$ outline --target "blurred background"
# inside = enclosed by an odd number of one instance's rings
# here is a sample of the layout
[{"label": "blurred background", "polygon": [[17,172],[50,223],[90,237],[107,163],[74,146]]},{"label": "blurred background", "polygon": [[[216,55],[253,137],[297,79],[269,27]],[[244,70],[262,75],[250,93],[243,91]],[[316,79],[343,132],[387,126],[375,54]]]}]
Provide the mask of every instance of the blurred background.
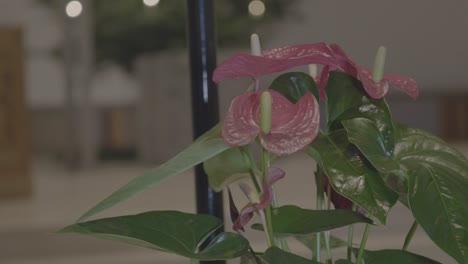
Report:
[{"label": "blurred background", "polygon": [[[192,142],[190,87],[187,42],[186,0],[0,0],[0,264],[58,263],[185,263],[183,259],[160,253],[72,235],[57,235],[53,232],[73,222],[86,210],[116,189],[143,172],[167,160]],[[399,91],[392,91],[388,98],[395,120],[430,131],[447,140],[467,156],[468,152],[468,15],[468,2],[453,0],[384,1],[250,0],[216,0],[218,62],[237,52],[249,52],[249,35],[258,32],[264,49],[286,45],[324,41],[338,43],[360,64],[371,66],[377,46],[386,45],[388,49],[386,71],[412,76],[419,82],[421,97],[415,102]],[[174,209],[195,212],[193,173],[188,171],[99,216],[136,213],[146,210]],[[289,178],[279,184],[281,203],[294,203],[306,207],[314,205],[312,172],[315,166],[311,159],[301,153],[281,161]],[[398,205],[390,214],[389,225],[372,230],[369,244],[371,248],[400,248],[412,221],[407,209]],[[454,263],[429,240],[420,229],[410,249],[445,263]],[[248,79],[224,82],[219,86],[220,114],[225,113],[231,99],[250,85]],[[264,247],[261,234],[253,234],[254,246]],[[338,230],[336,235],[345,234],[346,230]]]}]

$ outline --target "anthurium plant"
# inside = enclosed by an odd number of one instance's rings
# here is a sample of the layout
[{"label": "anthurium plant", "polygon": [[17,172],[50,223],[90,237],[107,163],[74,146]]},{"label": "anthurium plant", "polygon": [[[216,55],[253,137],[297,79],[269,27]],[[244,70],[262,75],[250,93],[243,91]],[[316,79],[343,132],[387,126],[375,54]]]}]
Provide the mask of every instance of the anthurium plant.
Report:
[{"label": "anthurium plant", "polygon": [[[213,74],[213,81],[218,82],[228,79],[248,77],[253,80],[251,87],[239,91],[239,95],[233,100],[224,120],[198,139],[186,149],[165,163],[130,182],[100,202],[88,211],[74,224],[64,228],[61,232],[73,232],[117,241],[183,256],[191,261],[239,259],[240,263],[295,264],[309,263],[368,264],[405,263],[418,264],[439,262],[407,251],[416,228],[422,228],[431,240],[458,263],[468,264],[468,161],[463,155],[439,138],[427,132],[394,122],[384,97],[391,88],[398,88],[414,99],[419,93],[416,81],[404,76],[384,73],[385,47],[378,48],[375,64],[372,70],[355,63],[338,44],[320,43],[290,46],[261,51],[258,36],[252,35],[252,53],[235,55],[220,64]],[[233,232],[219,232],[224,223],[216,217],[175,211],[152,211],[139,214],[92,220],[87,219],[170,177],[174,176],[202,162],[210,183],[216,191],[228,191]],[[282,169],[271,165],[273,161],[299,151],[305,151],[317,165],[316,170],[309,173],[316,183],[316,203],[313,210],[291,205],[278,205],[274,186],[277,181],[286,181],[288,177]],[[387,214],[398,201],[407,207],[415,219],[400,249],[366,250],[366,242],[373,226],[386,224]],[[289,72],[281,74],[270,84],[260,83],[262,76],[285,71],[301,65],[310,65],[311,73]],[[264,232],[266,250],[252,248],[245,236],[245,232]],[[309,258],[297,255],[287,244],[292,239],[297,239],[313,251]],[[231,194],[231,188],[240,188],[250,202],[238,208]],[[353,245],[353,228],[357,223],[365,226],[360,245]],[[332,229],[348,227],[348,237],[339,239],[331,235]],[[338,257],[333,256],[332,248],[346,245],[348,254]],[[322,70],[317,77],[317,64]]]}]

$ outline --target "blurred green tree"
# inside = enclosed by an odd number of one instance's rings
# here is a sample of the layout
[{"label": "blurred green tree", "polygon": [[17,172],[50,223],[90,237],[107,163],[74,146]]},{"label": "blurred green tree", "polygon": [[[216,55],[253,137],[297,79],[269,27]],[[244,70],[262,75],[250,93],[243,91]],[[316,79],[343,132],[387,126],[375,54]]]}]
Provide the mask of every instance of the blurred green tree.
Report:
[{"label": "blurred green tree", "polygon": [[[159,4],[153,7],[145,6],[142,0],[94,0],[95,18],[95,32],[96,54],[98,62],[109,61],[115,62],[130,69],[135,58],[145,53],[153,53],[167,49],[183,48],[186,44],[186,0],[161,0]],[[263,0],[267,10],[262,17],[255,17],[249,14],[248,7],[251,0],[215,0],[217,27],[222,30],[218,30],[218,43],[220,47],[228,47],[247,42],[249,36],[258,25],[270,22],[283,16],[287,13],[289,6],[296,0]],[[59,7],[59,0],[39,0],[55,7]]]}]

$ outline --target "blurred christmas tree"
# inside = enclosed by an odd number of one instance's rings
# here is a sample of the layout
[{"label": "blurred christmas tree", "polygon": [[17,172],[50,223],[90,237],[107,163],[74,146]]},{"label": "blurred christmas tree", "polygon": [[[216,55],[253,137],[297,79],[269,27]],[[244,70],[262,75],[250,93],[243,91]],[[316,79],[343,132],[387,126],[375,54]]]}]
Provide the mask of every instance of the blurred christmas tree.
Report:
[{"label": "blurred christmas tree", "polygon": [[[186,0],[161,0],[156,6],[148,7],[140,0],[94,0],[96,54],[98,62],[111,61],[130,68],[135,58],[145,53],[153,53],[167,49],[180,48],[186,46]],[[267,12],[260,16],[253,16],[249,11],[250,0],[215,0],[217,27],[223,30],[218,30],[218,43],[220,47],[227,47],[234,46],[240,43],[244,44],[250,35],[258,25],[270,22],[285,15],[289,7],[295,0],[272,0],[254,1],[258,4],[264,3]],[[59,0],[41,0],[43,2],[59,8]]]}]

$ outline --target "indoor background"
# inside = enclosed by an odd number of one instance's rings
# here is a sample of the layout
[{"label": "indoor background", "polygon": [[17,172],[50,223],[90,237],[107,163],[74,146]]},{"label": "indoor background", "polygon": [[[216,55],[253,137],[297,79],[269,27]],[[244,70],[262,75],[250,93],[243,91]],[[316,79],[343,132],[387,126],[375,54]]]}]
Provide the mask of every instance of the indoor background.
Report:
[{"label": "indoor background", "polygon": [[[60,228],[72,223],[86,210],[131,179],[170,158],[192,141],[190,102],[190,86],[186,31],[186,9],[184,0],[65,0],[0,0],[0,264],[147,263],[184,263],[183,259],[170,255],[75,235],[53,234]],[[249,35],[256,32],[260,35],[264,49],[293,44],[320,42],[334,42],[340,44],[360,64],[371,66],[378,46],[385,45],[388,50],[386,72],[396,72],[414,77],[420,86],[420,97],[414,101],[397,90],[387,97],[395,119],[429,131],[443,138],[468,156],[468,2],[457,0],[328,1],[308,0],[216,0],[216,13],[219,62],[237,52],[249,52]],[[100,216],[136,213],[146,210],[175,209],[190,212],[195,211],[193,173],[188,171],[108,211]],[[288,180],[278,185],[282,203],[294,203],[308,208],[315,204],[312,172],[316,166],[306,155],[298,153],[283,161]],[[399,248],[412,222],[409,212],[403,206],[396,206],[390,214],[388,227],[375,228],[368,243],[372,249],[387,247]],[[446,263],[454,263],[419,230],[410,250]],[[247,80],[225,81],[219,86],[220,114],[225,113],[231,100],[250,84]],[[254,238],[260,248],[263,242],[260,234]],[[345,234],[346,230],[337,230],[336,235]]]}]

